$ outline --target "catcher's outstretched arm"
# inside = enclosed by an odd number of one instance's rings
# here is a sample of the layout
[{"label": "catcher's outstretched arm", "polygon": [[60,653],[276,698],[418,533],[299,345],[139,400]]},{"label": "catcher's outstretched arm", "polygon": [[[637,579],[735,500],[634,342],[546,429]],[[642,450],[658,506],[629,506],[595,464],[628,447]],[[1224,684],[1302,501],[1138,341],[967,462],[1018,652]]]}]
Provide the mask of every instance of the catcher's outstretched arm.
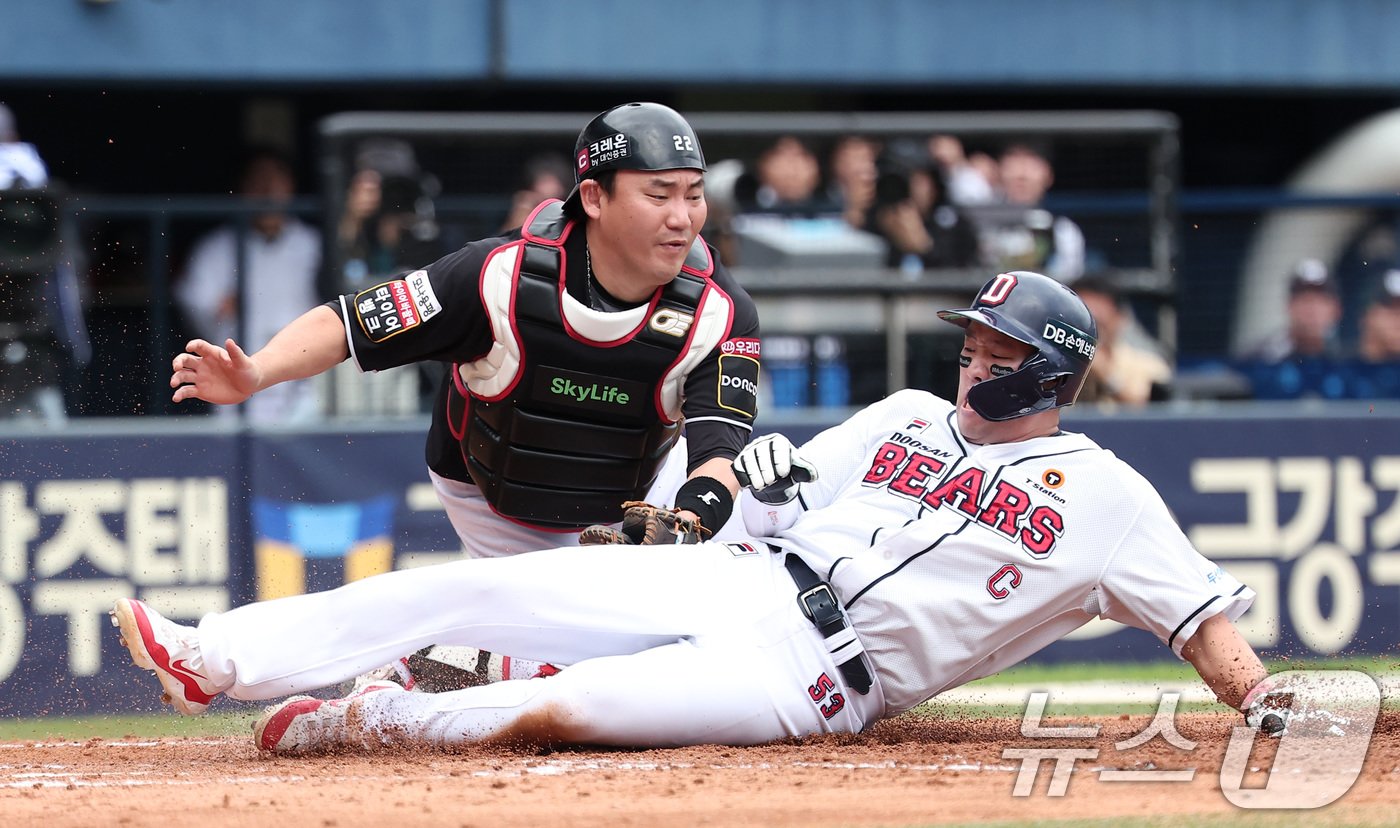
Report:
[{"label": "catcher's outstretched arm", "polygon": [[284,381],[303,379],[323,373],[346,359],[350,355],[344,320],[327,306],[323,305],[312,309],[286,326],[252,357],[262,370],[263,381],[259,390]]},{"label": "catcher's outstretched arm", "polygon": [[318,306],[292,321],[258,352],[249,356],[231,338],[222,346],[198,339],[190,341],[184,352],[173,358],[170,385],[175,391],[172,398],[175,402],[196,398],[219,404],[241,403],[257,392],[283,381],[302,379],[322,373],[345,359],[349,352],[344,325],[338,314],[324,306]]}]

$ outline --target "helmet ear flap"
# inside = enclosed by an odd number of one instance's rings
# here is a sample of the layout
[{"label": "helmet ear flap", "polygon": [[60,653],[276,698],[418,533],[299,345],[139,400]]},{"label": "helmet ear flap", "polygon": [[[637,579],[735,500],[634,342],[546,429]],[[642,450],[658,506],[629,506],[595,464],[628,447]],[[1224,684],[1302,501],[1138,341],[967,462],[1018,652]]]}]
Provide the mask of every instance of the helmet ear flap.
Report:
[{"label": "helmet ear flap", "polygon": [[1034,348],[1035,352],[1017,369],[978,383],[967,390],[967,402],[980,416],[993,421],[1025,416],[1073,404],[1083,385],[1097,346],[1097,329],[1089,309],[1071,289],[1044,275],[1025,270],[999,274],[983,285],[971,307],[938,311],[939,318],[965,328],[975,321]]}]

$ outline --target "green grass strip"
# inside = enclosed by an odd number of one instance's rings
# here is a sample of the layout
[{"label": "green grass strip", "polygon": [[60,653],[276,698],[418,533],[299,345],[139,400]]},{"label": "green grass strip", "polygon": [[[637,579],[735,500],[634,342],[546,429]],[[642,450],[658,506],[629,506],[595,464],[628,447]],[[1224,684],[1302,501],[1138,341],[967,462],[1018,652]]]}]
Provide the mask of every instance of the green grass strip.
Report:
[{"label": "green grass strip", "polygon": [[83,741],[94,738],[110,740],[174,737],[204,738],[238,736],[251,736],[251,726],[261,711],[248,710],[228,713],[216,713],[205,716],[183,716],[173,713],[65,716],[0,721],[0,741]]},{"label": "green grass strip", "polygon": [[[1049,664],[1019,664],[994,675],[973,682],[968,686],[1077,682],[1112,680],[1161,682],[1170,681],[1199,681],[1196,671],[1188,664],[1177,660],[1151,662],[1100,662]],[[1266,660],[1265,665],[1269,671],[1345,669],[1364,672],[1377,678],[1394,678],[1400,675],[1400,659],[1386,656],[1366,656],[1316,660]]]}]

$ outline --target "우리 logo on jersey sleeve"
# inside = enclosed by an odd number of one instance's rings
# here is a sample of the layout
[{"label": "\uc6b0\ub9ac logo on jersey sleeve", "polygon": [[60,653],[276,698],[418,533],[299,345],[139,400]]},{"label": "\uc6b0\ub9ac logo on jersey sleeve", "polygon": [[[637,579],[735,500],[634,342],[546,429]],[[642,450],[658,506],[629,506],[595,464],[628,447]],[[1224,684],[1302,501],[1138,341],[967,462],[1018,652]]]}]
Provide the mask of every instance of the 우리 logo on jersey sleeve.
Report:
[{"label": "\uc6b0\ub9ac logo on jersey sleeve", "polygon": [[356,319],[369,341],[378,343],[421,324],[439,313],[441,308],[426,272],[420,269],[400,279],[376,285],[356,294],[353,305]]},{"label": "\uc6b0\ub9ac logo on jersey sleeve", "polygon": [[757,360],[761,355],[761,340],[754,338],[736,337],[724,341],[719,346],[721,353],[752,357]]}]

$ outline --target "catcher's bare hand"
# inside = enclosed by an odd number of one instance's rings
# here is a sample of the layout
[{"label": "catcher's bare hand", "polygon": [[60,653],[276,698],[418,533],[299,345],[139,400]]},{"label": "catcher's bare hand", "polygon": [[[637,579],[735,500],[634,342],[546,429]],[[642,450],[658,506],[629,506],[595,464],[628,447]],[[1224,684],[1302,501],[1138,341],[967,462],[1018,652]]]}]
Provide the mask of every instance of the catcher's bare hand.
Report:
[{"label": "catcher's bare hand", "polygon": [[581,545],[600,545],[619,544],[642,545],[664,545],[703,542],[711,533],[694,520],[680,515],[672,510],[652,505],[642,501],[628,501],[623,504],[624,514],[620,529],[605,525],[596,525],[585,528],[580,534],[579,541]]},{"label": "catcher's bare hand", "polygon": [[172,361],[171,387],[175,389],[172,399],[177,403],[187,399],[195,398],[218,404],[234,404],[243,402],[257,390],[261,379],[261,370],[233,339],[227,339],[224,348],[199,338],[188,342],[185,352],[176,356]]},{"label": "catcher's bare hand", "polygon": [[752,490],[756,498],[762,502],[776,505],[790,502],[796,497],[801,483],[815,481],[818,476],[817,469],[801,456],[789,440],[781,434],[769,434],[756,439],[741,450],[733,463],[733,469],[740,484]]}]

